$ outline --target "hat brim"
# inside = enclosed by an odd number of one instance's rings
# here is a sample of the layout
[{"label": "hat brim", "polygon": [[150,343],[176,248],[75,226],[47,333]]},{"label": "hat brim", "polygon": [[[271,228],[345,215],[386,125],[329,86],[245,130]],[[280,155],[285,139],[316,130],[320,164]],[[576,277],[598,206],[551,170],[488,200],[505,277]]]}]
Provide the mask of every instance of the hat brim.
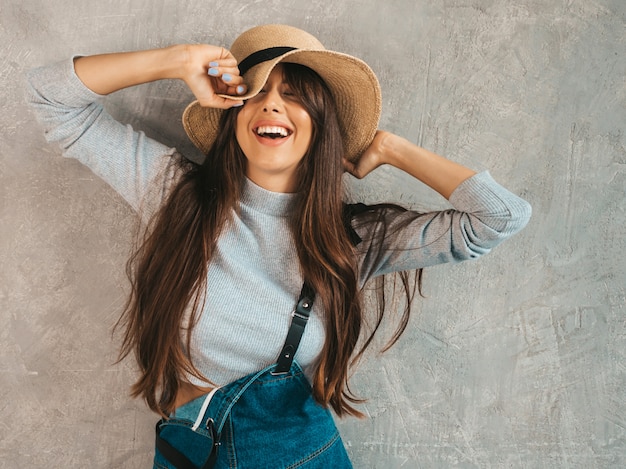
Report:
[{"label": "hat brim", "polygon": [[[310,68],[320,75],[329,88],[335,101],[344,142],[345,156],[352,161],[356,161],[372,142],[378,127],[382,103],[380,88],[377,78],[368,65],[359,59],[343,53],[325,50],[308,50],[298,49],[286,53],[272,60],[260,63],[248,70],[244,76],[244,81],[248,86],[248,92],[241,96],[220,95],[228,99],[239,100],[249,99],[257,95],[264,85],[275,66],[282,62],[301,64]],[[183,112],[183,125],[190,139],[204,154],[208,153],[216,138],[220,117],[224,110],[201,106],[197,101],[193,101]]]}]

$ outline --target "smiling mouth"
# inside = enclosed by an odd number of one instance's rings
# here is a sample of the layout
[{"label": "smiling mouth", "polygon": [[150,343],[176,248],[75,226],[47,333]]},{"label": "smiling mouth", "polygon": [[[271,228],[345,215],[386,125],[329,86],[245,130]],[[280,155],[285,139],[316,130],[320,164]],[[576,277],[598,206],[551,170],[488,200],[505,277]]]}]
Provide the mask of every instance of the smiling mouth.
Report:
[{"label": "smiling mouth", "polygon": [[277,139],[289,137],[293,132],[286,128],[279,126],[261,126],[255,129],[255,133],[259,136],[264,138]]}]

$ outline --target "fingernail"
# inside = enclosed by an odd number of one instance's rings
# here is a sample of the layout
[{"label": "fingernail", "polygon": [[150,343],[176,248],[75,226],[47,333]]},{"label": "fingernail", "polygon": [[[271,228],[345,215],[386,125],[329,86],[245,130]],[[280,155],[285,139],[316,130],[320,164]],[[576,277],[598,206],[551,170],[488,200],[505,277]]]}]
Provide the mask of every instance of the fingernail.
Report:
[{"label": "fingernail", "polygon": [[230,82],[232,80],[232,76],[230,74],[226,73],[222,75],[222,80],[225,82]]},{"label": "fingernail", "polygon": [[244,105],[244,102],[238,102],[232,105],[234,106],[231,107],[240,107]]},{"label": "fingernail", "polygon": [[214,76],[218,76],[219,74],[219,70],[216,68],[209,68],[208,73],[210,75]]},{"label": "fingernail", "polygon": [[219,65],[219,63],[214,61],[209,63],[210,67],[218,67]]},{"label": "fingernail", "polygon": [[246,91],[246,87],[243,85],[238,85],[236,89],[237,94],[244,94]]}]

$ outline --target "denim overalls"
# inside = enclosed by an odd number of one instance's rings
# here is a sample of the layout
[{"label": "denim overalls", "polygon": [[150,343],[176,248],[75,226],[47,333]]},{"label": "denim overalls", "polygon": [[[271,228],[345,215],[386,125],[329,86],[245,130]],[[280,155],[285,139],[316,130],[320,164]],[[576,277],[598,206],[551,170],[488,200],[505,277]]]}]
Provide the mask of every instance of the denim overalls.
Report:
[{"label": "denim overalls", "polygon": [[312,305],[313,292],[305,284],[296,308],[288,335],[278,362],[261,371],[251,374],[177,408],[173,417],[158,421],[154,468],[201,469],[245,468],[260,469],[264,468],[279,469],[292,468],[313,469],[320,468],[347,469],[352,467],[330,411],[316,403],[312,396],[311,387],[301,368],[293,359]]}]

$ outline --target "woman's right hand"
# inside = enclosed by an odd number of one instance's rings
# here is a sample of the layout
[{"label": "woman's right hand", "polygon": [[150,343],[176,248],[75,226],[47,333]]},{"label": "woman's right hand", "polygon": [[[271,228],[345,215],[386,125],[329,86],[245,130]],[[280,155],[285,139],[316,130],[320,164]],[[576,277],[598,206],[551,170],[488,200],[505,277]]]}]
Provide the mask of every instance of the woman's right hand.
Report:
[{"label": "woman's right hand", "polygon": [[242,100],[223,98],[218,94],[225,94],[235,96],[244,94],[247,90],[239,73],[235,59],[229,51],[221,47],[208,45],[178,45],[159,49],[87,56],[75,58],[75,71],[83,83],[95,93],[106,95],[120,89],[162,79],[183,79],[202,106],[220,108],[224,109],[243,104]]},{"label": "woman's right hand", "polygon": [[227,108],[243,102],[226,98],[217,95],[222,94],[234,96],[245,94],[247,89],[237,67],[237,62],[233,55],[226,48],[209,45],[185,45],[177,47],[182,48],[184,56],[184,65],[181,70],[182,74],[179,78],[183,79],[201,105],[206,107]]}]

